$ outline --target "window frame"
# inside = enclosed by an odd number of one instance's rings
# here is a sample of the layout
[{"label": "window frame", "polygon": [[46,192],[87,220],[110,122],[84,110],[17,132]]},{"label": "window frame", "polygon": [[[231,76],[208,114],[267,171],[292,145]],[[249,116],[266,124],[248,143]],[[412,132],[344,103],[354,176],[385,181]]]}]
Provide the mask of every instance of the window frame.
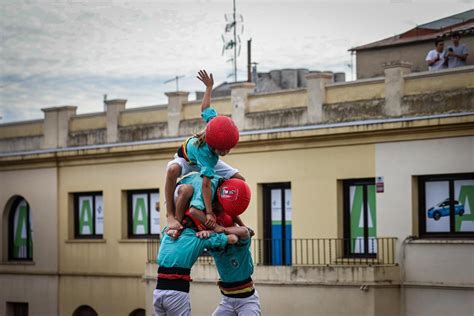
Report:
[{"label": "window frame", "polygon": [[[127,237],[130,239],[155,239],[160,237],[162,233],[155,234],[151,234],[151,217],[152,207],[155,208],[151,204],[151,193],[160,193],[159,187],[155,189],[148,189],[128,190],[126,191],[127,197]],[[148,230],[149,234],[133,234],[133,194],[146,194],[148,203]]]},{"label": "window frame", "polygon": [[6,313],[7,311],[7,316],[12,314],[13,315],[18,315],[18,312],[20,312],[21,316],[28,316],[29,314],[29,303],[25,302],[8,302],[7,300],[6,305],[6,309],[7,307]]},{"label": "window frame", "polygon": [[[79,192],[73,193],[74,199],[74,239],[103,239],[103,234],[96,234],[96,196],[102,196],[102,200],[104,196],[102,191],[92,191],[90,192]],[[79,233],[79,198],[84,196],[92,196],[92,214],[93,234],[87,235],[83,235]],[[105,215],[104,217],[104,224],[105,222]],[[104,207],[103,210],[104,213]]]},{"label": "window frame", "polygon": [[[468,173],[443,174],[433,175],[423,175],[417,177],[418,187],[418,222],[419,238],[447,238],[451,239],[464,238],[474,238],[474,231],[470,232],[455,232],[455,214],[454,209],[456,200],[454,195],[455,193],[454,182],[460,180],[474,180],[474,173]],[[425,186],[427,182],[435,182],[438,181],[447,181],[449,186],[450,226],[450,232],[426,232],[426,190]],[[474,209],[474,206],[469,206]]]},{"label": "window frame", "polygon": [[[9,211],[8,218],[8,261],[29,262],[33,261],[33,244],[31,228],[30,215],[30,204],[25,198],[21,197],[17,197],[14,201]],[[27,239],[27,247],[27,254],[26,258],[15,258],[13,254],[14,242],[14,214],[17,207],[22,201],[25,201],[27,206],[26,222],[27,228],[26,227]]]},{"label": "window frame", "polygon": [[[293,258],[291,252],[290,259],[291,262],[287,265],[286,260],[287,256],[286,251],[287,242],[289,239],[290,245],[290,250],[292,253],[292,238],[288,239],[286,229],[286,215],[285,194],[285,190],[289,189],[292,190],[292,186],[290,181],[286,182],[268,183],[262,183],[263,203],[263,229],[264,237],[263,241],[264,247],[264,264],[271,266],[293,266]],[[278,265],[272,263],[273,254],[274,250],[272,230],[272,224],[271,191],[274,189],[278,189],[282,191],[281,198],[282,212],[281,217],[282,215],[282,237],[280,246],[281,248],[281,256],[282,264]]]},{"label": "window frame", "polygon": [[[367,187],[370,185],[376,185],[376,178],[360,178],[356,179],[349,179],[343,180],[343,238],[344,242],[343,253],[345,258],[377,258],[378,250],[372,253],[369,252],[369,239],[370,241],[368,222],[369,215],[368,204],[369,203],[368,196],[368,191]],[[351,228],[350,191],[349,187],[358,185],[363,186],[363,201],[364,223],[364,253],[355,253],[351,252]],[[377,241],[377,236],[374,237]]]}]

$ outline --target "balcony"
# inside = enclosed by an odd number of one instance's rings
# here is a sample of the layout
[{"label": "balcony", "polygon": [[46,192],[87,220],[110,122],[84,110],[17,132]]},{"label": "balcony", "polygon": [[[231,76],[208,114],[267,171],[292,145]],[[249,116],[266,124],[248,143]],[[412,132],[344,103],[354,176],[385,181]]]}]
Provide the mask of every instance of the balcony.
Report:
[{"label": "balcony", "polygon": [[[325,266],[364,265],[368,266],[385,265],[385,266],[396,265],[395,258],[395,247],[397,238],[391,237],[379,237],[375,238],[363,239],[327,238],[281,239],[253,239],[251,247],[252,257],[256,266]],[[159,239],[151,239],[147,241],[147,262],[151,263],[155,262],[160,243]],[[208,253],[204,253],[198,260],[197,264],[213,264],[212,258]]]}]

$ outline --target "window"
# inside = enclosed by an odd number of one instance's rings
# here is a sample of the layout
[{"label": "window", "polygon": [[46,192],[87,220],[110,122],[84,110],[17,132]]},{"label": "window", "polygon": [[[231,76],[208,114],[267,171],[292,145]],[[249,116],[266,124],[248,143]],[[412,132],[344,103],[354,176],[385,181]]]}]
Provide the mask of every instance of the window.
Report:
[{"label": "window", "polygon": [[264,256],[265,264],[270,265],[292,265],[292,204],[291,183],[278,183],[276,184],[267,184],[263,185],[264,201]]},{"label": "window", "polygon": [[28,316],[28,303],[27,303],[7,302],[7,316]]},{"label": "window", "polygon": [[346,180],[343,182],[344,208],[344,251],[345,257],[375,257],[377,251],[376,228],[376,198],[375,181],[372,177],[368,179],[362,179]]},{"label": "window", "polygon": [[78,193],[74,194],[74,206],[75,238],[81,239],[82,238],[102,239],[103,235],[104,210],[103,205],[103,197],[102,192],[89,192],[87,193]]},{"label": "window", "polygon": [[98,316],[97,312],[92,308],[90,306],[84,305],[79,307],[74,311],[73,316]]},{"label": "window", "polygon": [[474,173],[466,174],[437,175],[433,176],[422,176],[418,177],[419,192],[419,229],[421,237],[474,237],[474,212],[471,211],[474,206]]},{"label": "window", "polygon": [[9,260],[18,260],[31,261],[33,248],[32,241],[32,235],[31,214],[29,204],[25,199],[19,197],[14,200],[9,213],[8,229],[9,233],[8,243],[9,247]]},{"label": "window", "polygon": [[156,189],[152,189],[148,190],[140,190],[128,191],[128,234],[129,238],[140,238],[157,237],[160,233],[160,216],[159,209],[156,207],[159,202],[159,191]]},{"label": "window", "polygon": [[138,309],[137,309],[133,311],[128,315],[130,316],[145,316],[145,310],[140,308]]}]

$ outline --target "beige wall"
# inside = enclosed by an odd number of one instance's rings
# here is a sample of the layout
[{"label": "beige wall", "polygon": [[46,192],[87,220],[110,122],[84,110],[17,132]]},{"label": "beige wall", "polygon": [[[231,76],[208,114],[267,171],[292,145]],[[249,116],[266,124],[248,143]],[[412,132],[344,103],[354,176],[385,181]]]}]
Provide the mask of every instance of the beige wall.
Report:
[{"label": "beige wall", "polygon": [[[5,315],[6,302],[21,302],[28,303],[30,314],[43,316],[56,315],[58,303],[58,253],[57,240],[58,236],[57,197],[57,173],[56,168],[39,168],[35,169],[4,171],[0,171],[0,200],[2,225],[0,234],[2,259],[0,263],[0,315]],[[30,206],[33,234],[33,260],[28,262],[16,262],[8,261],[8,243],[7,238],[8,222],[8,213],[6,208],[10,205],[14,196],[21,196],[27,200]]]},{"label": "beige wall", "polygon": [[249,100],[248,109],[249,112],[261,112],[265,111],[286,109],[298,107],[307,107],[307,93],[306,89],[297,89],[299,90],[282,91],[269,93],[257,94],[249,96]]},{"label": "beige wall", "polygon": [[446,91],[450,91],[458,89],[466,89],[474,87],[473,73],[474,67],[467,67],[443,70],[435,73],[434,72],[416,73],[405,76],[405,85],[404,89],[405,95],[410,95],[425,94]]},{"label": "beige wall", "polygon": [[1,250],[3,263],[7,261],[7,256],[6,223],[8,216],[7,217],[6,207],[14,196],[21,196],[26,199],[30,206],[32,216],[33,242],[33,265],[8,265],[0,264],[0,271],[5,271],[55,273],[58,268],[58,252],[57,245],[58,231],[57,202],[57,172],[55,168],[42,168],[38,169],[34,169],[7,171],[0,172],[0,202],[2,214],[2,237]]},{"label": "beige wall", "polygon": [[39,121],[22,122],[14,123],[0,124],[0,139],[13,138],[21,137],[36,136],[43,134],[43,120],[37,120]]},{"label": "beige wall", "polygon": [[473,290],[474,282],[472,267],[474,262],[473,249],[474,245],[471,240],[449,240],[443,239],[410,241],[407,245],[401,245],[405,238],[418,235],[418,225],[417,191],[415,177],[421,175],[443,174],[473,172],[474,168],[474,137],[457,137],[415,141],[384,143],[375,146],[377,176],[384,176],[385,192],[377,194],[377,224],[378,234],[398,237],[399,244],[397,255],[403,274],[403,285],[402,296],[405,303],[403,307],[407,315],[472,315],[473,305],[474,294]]},{"label": "beige wall", "polygon": [[138,278],[128,278],[106,277],[95,276],[91,277],[63,275],[60,280],[60,316],[72,315],[75,309],[82,305],[89,305],[101,316],[127,316],[134,310],[140,308],[145,309],[145,286],[142,280]]},{"label": "beige wall", "polygon": [[[409,141],[401,142],[382,143],[375,145],[375,155],[376,175],[384,177],[385,185],[385,192],[377,194],[377,207],[378,211],[377,222],[377,228],[380,235],[399,237],[399,242],[403,241],[406,237],[417,233],[414,219],[417,212],[413,205],[413,192],[414,188],[413,177],[420,175],[426,175],[470,172],[474,171],[474,137],[460,137],[456,138],[445,138],[430,140]],[[403,166],[403,168],[396,168],[392,166]]]},{"label": "beige wall", "polygon": [[[399,274],[398,267],[344,267],[340,266],[326,267],[293,267],[271,266],[256,266],[252,277],[255,283],[261,303],[262,315],[298,315],[377,316],[399,316],[399,290],[397,284]],[[215,283],[217,275],[214,265],[202,264],[195,264],[192,273],[193,281],[190,292],[193,315],[210,315],[217,306],[222,297]],[[154,279],[157,264],[148,264],[146,273],[147,289],[146,295],[149,300],[147,304],[147,315],[153,315],[151,297],[156,283]],[[363,283],[367,286],[367,291],[359,289]]]},{"label": "beige wall", "polygon": [[444,290],[437,288],[414,289],[409,287],[405,289],[407,306],[406,315],[413,316],[438,316],[445,315],[468,316],[472,316],[474,308],[473,304],[474,300],[474,291],[463,291],[459,289],[450,289]]},{"label": "beige wall", "polygon": [[6,302],[28,303],[29,315],[36,316],[45,316],[60,315],[58,312],[58,275],[53,275],[49,276],[45,275],[14,275],[2,274],[0,272],[0,315],[6,315]]},{"label": "beige wall", "polygon": [[330,104],[333,103],[345,102],[363,100],[377,99],[385,97],[385,87],[383,79],[373,79],[375,80],[351,81],[353,82],[330,84],[326,89],[326,102]]}]

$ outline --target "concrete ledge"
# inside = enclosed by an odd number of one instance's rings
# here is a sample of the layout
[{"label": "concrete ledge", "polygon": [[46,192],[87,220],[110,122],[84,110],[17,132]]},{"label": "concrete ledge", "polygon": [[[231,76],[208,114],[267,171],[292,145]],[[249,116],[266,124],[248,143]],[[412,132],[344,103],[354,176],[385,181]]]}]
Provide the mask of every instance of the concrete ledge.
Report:
[{"label": "concrete ledge", "polygon": [[467,73],[474,72],[474,65],[470,65],[472,66],[466,66],[457,68],[449,69],[445,69],[437,71],[430,71],[411,73],[407,75],[403,76],[405,80],[410,80],[429,77],[437,77],[447,75],[451,75],[461,73]]},{"label": "concrete ledge", "polygon": [[369,78],[352,81],[343,82],[331,83],[327,85],[326,86],[327,89],[332,89],[336,88],[353,86],[362,85],[377,84],[384,83],[385,78],[383,77],[378,77],[374,78]]},{"label": "concrete ledge", "polygon": [[474,246],[474,239],[418,239],[416,240],[411,240],[406,243],[410,244],[473,244]]}]

